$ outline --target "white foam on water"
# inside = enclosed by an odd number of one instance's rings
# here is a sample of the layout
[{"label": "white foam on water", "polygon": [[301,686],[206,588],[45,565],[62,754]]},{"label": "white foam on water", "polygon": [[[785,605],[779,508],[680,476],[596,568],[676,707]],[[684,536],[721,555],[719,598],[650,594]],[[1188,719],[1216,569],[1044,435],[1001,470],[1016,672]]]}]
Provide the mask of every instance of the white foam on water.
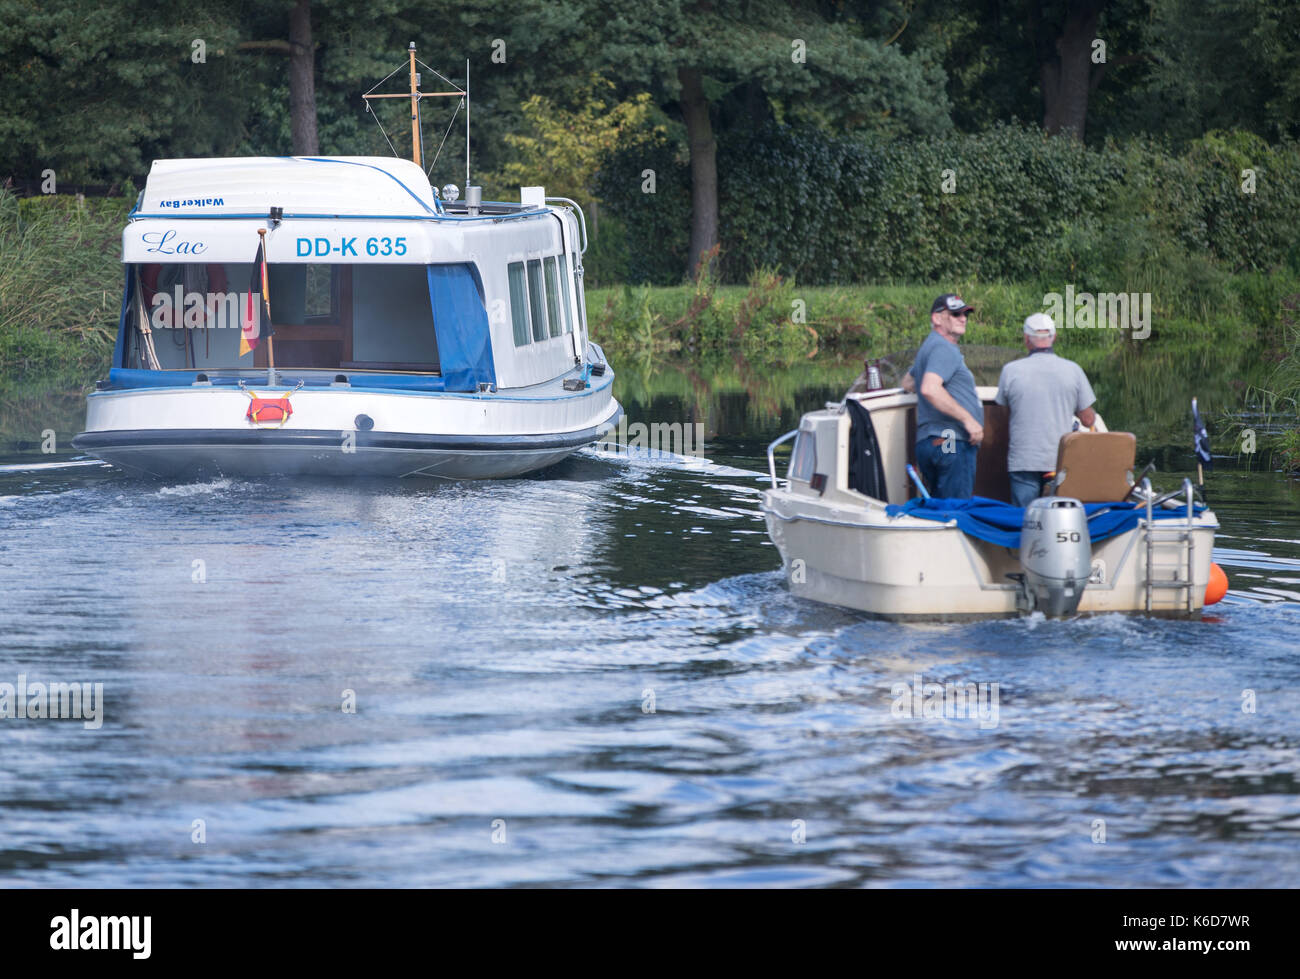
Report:
[{"label": "white foam on water", "polygon": [[0,473],[15,473],[86,467],[108,467],[108,464],[99,460],[80,460],[75,461],[6,465],[0,466]]},{"label": "white foam on water", "polygon": [[228,478],[221,478],[207,482],[163,487],[158,490],[158,496],[171,496],[188,497],[220,492],[230,489],[233,482]]},{"label": "white foam on water", "polygon": [[581,449],[579,454],[595,459],[621,463],[630,466],[676,469],[719,476],[761,477],[760,473],[715,463],[705,457],[684,455],[663,450],[624,446],[613,450],[599,449],[595,445]]}]

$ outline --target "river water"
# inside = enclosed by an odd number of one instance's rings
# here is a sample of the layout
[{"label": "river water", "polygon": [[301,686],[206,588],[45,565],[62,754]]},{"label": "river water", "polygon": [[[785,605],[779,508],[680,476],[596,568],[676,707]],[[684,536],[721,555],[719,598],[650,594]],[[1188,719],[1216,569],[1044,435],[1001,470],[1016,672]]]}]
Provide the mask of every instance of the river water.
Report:
[{"label": "river water", "polygon": [[[709,464],[585,453],[538,477],[490,483],[245,480],[157,483],[12,443],[0,474],[0,682],[102,682],[103,722],[0,717],[0,884],[7,886],[819,886],[1295,886],[1300,874],[1300,494],[1277,474],[1216,473],[1209,494],[1224,528],[1214,554],[1233,582],[1228,597],[1195,623],[1110,615],[1055,623],[1037,618],[962,625],[892,625],[790,597],[757,508],[766,441],[792,424],[791,412],[733,405],[710,419]],[[998,683],[997,721],[895,716],[896,685],[929,682]],[[632,417],[693,417],[687,398],[628,401]]]}]

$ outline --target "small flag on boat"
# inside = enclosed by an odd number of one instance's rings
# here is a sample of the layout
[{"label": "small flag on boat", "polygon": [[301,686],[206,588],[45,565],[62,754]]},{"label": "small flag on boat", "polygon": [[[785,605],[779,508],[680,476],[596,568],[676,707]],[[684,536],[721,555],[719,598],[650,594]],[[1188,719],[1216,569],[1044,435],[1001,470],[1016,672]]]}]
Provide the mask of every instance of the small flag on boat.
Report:
[{"label": "small flag on boat", "polygon": [[1197,399],[1193,398],[1192,404],[1194,431],[1194,448],[1198,461],[1198,465],[1202,465],[1206,468],[1211,468],[1212,461],[1207,430],[1198,410]]},{"label": "small flag on boat", "polygon": [[259,245],[254,261],[241,329],[239,356],[242,357],[256,348],[262,336],[270,338],[273,332],[269,306],[269,290],[264,238],[259,238]]}]

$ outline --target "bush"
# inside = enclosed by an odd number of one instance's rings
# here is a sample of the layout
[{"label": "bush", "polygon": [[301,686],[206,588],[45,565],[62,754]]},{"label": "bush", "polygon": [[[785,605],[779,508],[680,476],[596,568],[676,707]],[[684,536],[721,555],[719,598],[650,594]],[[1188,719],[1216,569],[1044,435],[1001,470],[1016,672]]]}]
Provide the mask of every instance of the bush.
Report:
[{"label": "bush", "polygon": [[589,304],[601,310],[597,316],[589,316],[593,337],[613,356],[635,360],[683,350],[698,359],[734,355],[763,364],[789,364],[818,352],[818,335],[814,327],[795,318],[795,286],[768,268],[754,273],[746,289],[718,289],[715,279],[706,272],[691,285],[669,290],[653,290],[648,286],[627,286],[612,292],[600,307],[600,293],[588,293]]},{"label": "bush", "polygon": [[[1225,272],[1300,270],[1300,145],[1290,141],[1271,147],[1250,133],[1210,133],[1178,155],[1160,141],[1137,140],[1090,149],[1067,137],[1050,137],[1033,127],[998,126],[980,134],[900,139],[836,137],[816,128],[773,125],[725,134],[718,143],[722,280],[742,283],[761,267],[808,285],[865,282],[1037,281],[1054,290],[1067,281],[1084,291],[1146,291],[1165,296],[1170,308],[1188,314],[1214,301]],[[679,149],[663,136],[614,150],[601,170],[600,193],[622,225],[628,281],[670,285],[683,279],[689,242],[690,171]],[[644,169],[656,170],[656,194],[640,192]],[[1242,192],[1243,170],[1254,170],[1255,193]]]},{"label": "bush", "polygon": [[[682,281],[689,250],[691,199],[689,169],[679,155],[673,142],[661,132],[641,133],[610,152],[597,174],[596,192],[627,232],[624,255],[619,259],[605,252],[603,265],[624,268],[627,282],[666,285]],[[648,170],[653,171],[654,193],[645,192]]]},{"label": "bush", "polygon": [[133,199],[117,198],[81,200],[65,196],[20,199],[0,189],[0,347],[0,368],[39,371],[81,362],[106,362],[115,339],[120,311],[122,272],[120,261],[121,228]]}]

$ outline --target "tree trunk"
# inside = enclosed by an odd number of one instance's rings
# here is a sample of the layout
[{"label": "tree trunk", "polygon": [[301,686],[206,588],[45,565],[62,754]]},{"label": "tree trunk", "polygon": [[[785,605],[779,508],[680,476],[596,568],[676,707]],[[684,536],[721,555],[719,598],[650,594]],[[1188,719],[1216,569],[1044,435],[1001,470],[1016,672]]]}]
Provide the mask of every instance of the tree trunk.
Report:
[{"label": "tree trunk", "polygon": [[703,92],[700,72],[696,69],[680,68],[678,74],[681,90],[680,102],[688,137],[692,185],[692,218],[688,275],[693,275],[700,262],[718,243],[718,205],[716,151],[716,142],[710,118],[710,107]]},{"label": "tree trunk", "polygon": [[[1084,137],[1089,96],[1093,84],[1092,44],[1095,39],[1099,15],[1106,0],[1076,0],[1068,4],[1065,22],[1058,38],[1039,38],[1040,72],[1044,102],[1043,127],[1050,133],[1068,133],[1081,141]],[[1097,65],[1098,72],[1104,70],[1104,65]],[[1030,20],[1037,27],[1037,17]]]},{"label": "tree trunk", "polygon": [[290,50],[290,97],[292,153],[299,156],[313,156],[319,153],[314,85],[314,47],[312,37],[310,0],[298,0],[290,14],[289,36]]}]

